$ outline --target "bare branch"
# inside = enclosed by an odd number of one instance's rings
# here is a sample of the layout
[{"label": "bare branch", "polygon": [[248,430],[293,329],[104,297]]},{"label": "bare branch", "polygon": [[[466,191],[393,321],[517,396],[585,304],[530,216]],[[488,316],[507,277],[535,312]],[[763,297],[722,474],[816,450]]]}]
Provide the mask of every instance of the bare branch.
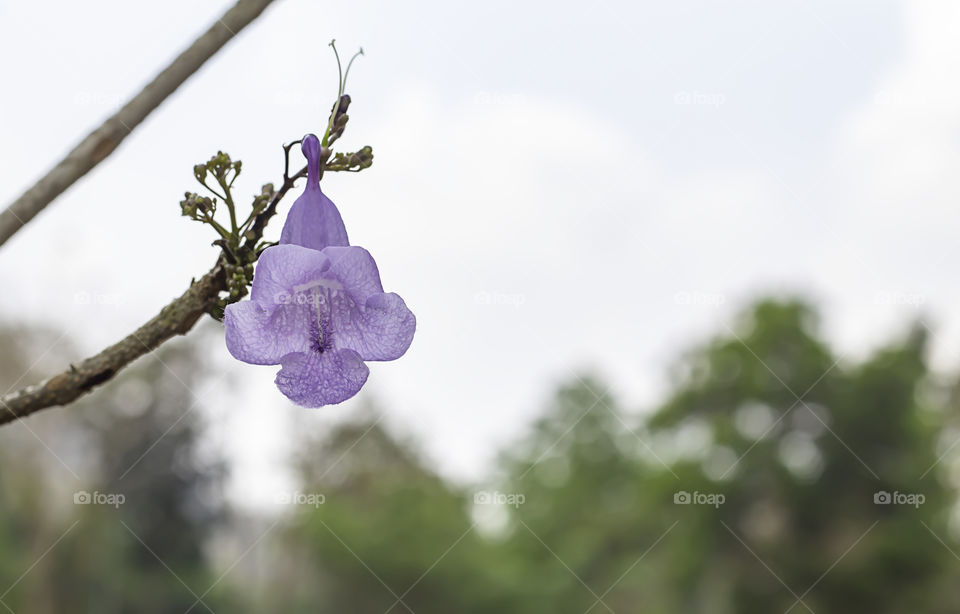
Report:
[{"label": "bare branch", "polygon": [[273,0],[239,0],[226,13],[124,106],[85,138],[32,187],[0,213],[0,246],[4,243],[71,185],[111,154],[127,135],[211,57],[241,30],[259,16]]},{"label": "bare branch", "polygon": [[222,265],[218,263],[212,270],[199,280],[193,283],[185,293],[162,309],[159,314],[124,339],[65,371],[39,384],[28,387],[0,398],[0,404],[6,411],[0,413],[0,424],[8,423],[46,407],[70,403],[99,385],[111,379],[125,366],[146,353],[151,351],[175,335],[187,333],[199,319],[217,301],[219,293],[227,287]]}]

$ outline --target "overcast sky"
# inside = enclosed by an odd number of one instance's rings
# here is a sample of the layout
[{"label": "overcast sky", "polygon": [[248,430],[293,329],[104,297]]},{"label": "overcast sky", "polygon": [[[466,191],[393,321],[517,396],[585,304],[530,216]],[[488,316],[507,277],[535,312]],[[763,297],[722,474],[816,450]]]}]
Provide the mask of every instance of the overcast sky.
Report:
[{"label": "overcast sky", "polygon": [[[960,36],[960,3],[946,1],[813,1],[365,3],[279,0],[152,115],[118,150],[0,250],[0,318],[62,329],[85,355],[128,334],[207,269],[215,256],[210,229],[180,218],[178,202],[193,185],[191,167],[221,148],[244,161],[238,193],[250,194],[281,175],[281,143],[321,130],[336,88],[335,65],[326,43],[334,37],[344,55],[362,45],[366,52],[351,71],[351,122],[342,146],[373,145],[377,162],[368,172],[324,177],[324,190],[340,207],[352,240],[376,256],[386,290],[400,293],[418,316],[419,329],[407,357],[375,366],[361,395],[335,408],[304,410],[284,402],[272,385],[275,369],[234,363],[219,342],[209,352],[223,375],[195,394],[217,424],[217,441],[238,461],[234,493],[253,501],[275,489],[291,421],[339,419],[374,401],[396,428],[419,438],[444,474],[471,479],[544,408],[552,388],[586,369],[602,374],[630,410],[650,409],[664,395],[666,366],[690,343],[718,330],[751,298],[770,292],[801,292],[823,306],[828,334],[840,350],[854,358],[901,331],[908,318],[919,316],[935,331],[935,359],[944,369],[960,364],[960,284],[954,280],[960,233]],[[0,204],[9,203],[215,19],[231,2],[0,2]]]}]

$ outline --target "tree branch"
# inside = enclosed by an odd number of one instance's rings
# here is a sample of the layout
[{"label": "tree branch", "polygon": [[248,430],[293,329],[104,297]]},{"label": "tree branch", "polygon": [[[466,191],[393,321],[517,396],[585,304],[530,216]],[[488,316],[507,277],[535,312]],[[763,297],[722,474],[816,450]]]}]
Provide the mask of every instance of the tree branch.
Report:
[{"label": "tree branch", "polygon": [[223,266],[219,263],[199,280],[193,283],[183,295],[166,306],[153,318],[124,339],[65,371],[40,383],[6,395],[0,398],[0,403],[7,411],[0,414],[0,424],[7,423],[49,406],[67,404],[112,378],[125,366],[144,354],[153,350],[175,335],[187,333],[218,298],[220,292],[226,288]]},{"label": "tree branch", "polygon": [[239,0],[224,15],[116,113],[86,137],[31,188],[0,213],[0,246],[5,242],[76,181],[110,155],[116,148],[143,120],[236,34],[260,15],[273,0]]}]

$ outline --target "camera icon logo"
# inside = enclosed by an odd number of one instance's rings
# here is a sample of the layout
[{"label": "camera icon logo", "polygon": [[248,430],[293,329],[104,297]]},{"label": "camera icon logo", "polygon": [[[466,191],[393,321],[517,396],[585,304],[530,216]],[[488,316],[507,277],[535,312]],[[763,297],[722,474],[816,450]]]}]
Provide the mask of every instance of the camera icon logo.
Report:
[{"label": "camera icon logo", "polygon": [[477,491],[474,496],[474,504],[479,505],[484,505],[491,504],[493,499],[490,492],[486,491]]},{"label": "camera icon logo", "polygon": [[73,498],[74,504],[79,504],[83,505],[90,504],[92,500],[90,493],[86,491],[78,491],[74,493]]},{"label": "camera icon logo", "polygon": [[679,491],[674,494],[674,504],[682,505],[686,505],[691,503],[691,496],[689,492],[683,491]]},{"label": "camera icon logo", "polygon": [[890,493],[886,491],[879,491],[874,494],[874,504],[886,505],[892,503],[892,498]]}]

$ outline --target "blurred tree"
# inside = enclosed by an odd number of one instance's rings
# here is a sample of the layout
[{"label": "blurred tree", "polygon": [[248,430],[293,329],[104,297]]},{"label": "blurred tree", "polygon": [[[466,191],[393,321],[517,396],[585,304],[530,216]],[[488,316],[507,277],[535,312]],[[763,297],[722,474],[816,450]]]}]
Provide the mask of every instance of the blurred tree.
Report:
[{"label": "blurred tree", "polygon": [[[65,439],[41,422],[30,425],[14,424],[0,431],[0,490],[0,603],[16,611],[51,612],[50,597],[41,589],[27,583],[32,567],[70,526],[49,502],[55,495],[53,485],[64,468],[43,446],[42,442]],[[61,343],[61,337],[48,330],[0,327],[0,392],[11,390],[24,381],[39,379],[51,373],[56,366],[54,356],[59,360],[71,354],[70,348]],[[36,605],[34,609],[26,608],[28,603]]]},{"label": "blurred tree", "polygon": [[[502,457],[507,477],[504,492],[523,496],[523,504],[516,507],[503,542],[503,554],[516,561],[511,579],[525,612],[637,611],[642,600],[636,578],[643,578],[646,585],[656,584],[657,570],[637,560],[674,521],[657,493],[672,487],[672,476],[642,463],[634,453],[639,441],[627,428],[620,411],[598,380],[585,376],[559,391],[547,415],[534,426],[529,436]],[[645,602],[642,611],[651,611]]]},{"label": "blurred tree", "polygon": [[[98,391],[82,402],[78,412],[57,417],[56,427],[69,434],[71,443],[48,450],[16,425],[4,433],[17,432],[34,457],[43,458],[49,467],[18,481],[16,472],[4,472],[0,482],[0,508],[14,506],[21,513],[4,515],[0,521],[0,537],[10,531],[26,547],[23,555],[10,557],[14,549],[0,549],[0,572],[12,583],[18,573],[30,570],[2,599],[15,612],[155,612],[186,611],[217,577],[207,568],[204,552],[205,537],[223,512],[218,486],[224,472],[221,461],[204,457],[199,447],[200,415],[192,391],[206,374],[196,346],[186,342],[169,345],[120,376],[113,386]],[[71,467],[82,479],[70,485],[82,497],[108,496],[121,503],[75,505],[74,492],[51,492],[33,495],[55,467],[51,459],[82,443],[85,458]],[[16,481],[5,491],[2,487],[8,480]],[[54,543],[49,555],[41,556]],[[201,603],[193,609],[206,610]]]},{"label": "blurred tree", "polygon": [[[927,338],[922,328],[913,328],[903,341],[881,350],[861,365],[844,366],[817,336],[815,313],[802,302],[763,301],[747,312],[737,327],[688,357],[676,393],[651,419],[652,431],[678,434],[694,425],[705,431],[708,444],[698,457],[676,463],[679,490],[724,494],[727,502],[718,509],[695,504],[682,509],[681,521],[696,538],[681,548],[695,554],[676,581],[692,596],[685,607],[691,611],[761,612],[791,610],[863,612],[946,611],[943,596],[930,590],[954,560],[931,533],[946,537],[952,497],[935,472],[925,473],[936,461],[937,422],[917,398],[929,375],[924,358]],[[877,504],[896,494],[924,496],[923,505]],[[727,590],[718,604],[713,588],[719,571]]]},{"label": "blurred tree", "polygon": [[469,516],[464,490],[450,485],[423,464],[409,444],[398,441],[386,431],[377,419],[342,425],[318,441],[307,439],[299,463],[303,496],[322,495],[325,501],[321,505],[296,504],[291,523],[283,538],[283,553],[289,565],[279,569],[281,590],[271,597],[271,608],[288,612],[332,613],[401,612],[433,613],[501,611],[510,604],[488,579],[496,563],[490,547],[478,535]]},{"label": "blurred tree", "polygon": [[[926,335],[914,328],[904,341],[881,350],[861,365],[843,366],[816,333],[816,316],[807,305],[794,301],[762,301],[743,314],[737,327],[685,356],[676,369],[675,392],[632,433],[597,383],[587,379],[562,392],[551,411],[505,464],[513,489],[526,495],[527,502],[515,515],[517,527],[507,549],[530,565],[521,584],[538,593],[543,604],[524,607],[524,611],[583,612],[586,608],[652,612],[743,613],[801,610],[859,612],[951,612],[953,595],[936,590],[956,561],[937,539],[948,540],[947,522],[954,498],[932,470],[939,422],[917,393],[929,380],[924,358]],[[919,506],[874,503],[897,495],[921,494],[926,501]],[[720,505],[696,504],[709,496]]]}]

